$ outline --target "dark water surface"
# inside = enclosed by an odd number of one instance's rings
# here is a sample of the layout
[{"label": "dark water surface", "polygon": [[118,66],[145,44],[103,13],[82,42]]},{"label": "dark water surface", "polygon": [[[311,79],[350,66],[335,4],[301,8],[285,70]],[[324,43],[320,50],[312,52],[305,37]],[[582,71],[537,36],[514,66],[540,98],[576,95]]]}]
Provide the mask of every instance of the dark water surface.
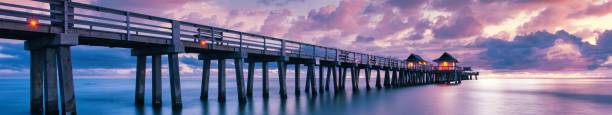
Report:
[{"label": "dark water surface", "polygon": [[[100,114],[104,115],[159,114],[184,114],[188,115],[199,114],[256,114],[260,115],[271,114],[307,115],[314,114],[393,115],[415,114],[434,115],[454,114],[471,115],[510,115],[525,114],[548,115],[570,114],[577,115],[612,115],[612,80],[602,79],[490,79],[474,81],[465,81],[459,85],[430,85],[391,89],[365,91],[365,83],[360,83],[360,92],[352,92],[348,86],[346,93],[338,94],[327,93],[313,97],[302,93],[302,96],[294,96],[292,79],[288,79],[289,98],[283,101],[278,98],[278,89],[276,80],[271,82],[271,96],[267,101],[261,98],[261,82],[256,82],[254,97],[245,105],[238,105],[234,82],[228,82],[228,99],[226,104],[218,104],[216,90],[216,79],[211,79],[210,99],[206,102],[199,100],[201,80],[185,78],[180,81],[182,82],[183,111],[172,111],[170,103],[168,79],[164,79],[163,90],[163,108],[154,110],[150,105],[151,100],[150,79],[147,79],[145,107],[138,107],[134,105],[134,79],[79,79],[75,80],[78,113],[84,115],[95,115]],[[29,114],[29,79],[0,79],[0,112],[5,115]]]}]

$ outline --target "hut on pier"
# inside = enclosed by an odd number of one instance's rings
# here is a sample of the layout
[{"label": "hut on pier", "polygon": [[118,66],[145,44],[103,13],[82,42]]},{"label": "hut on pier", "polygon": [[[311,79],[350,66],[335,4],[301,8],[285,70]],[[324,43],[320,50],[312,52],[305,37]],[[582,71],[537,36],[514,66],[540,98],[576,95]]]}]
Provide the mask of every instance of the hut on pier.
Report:
[{"label": "hut on pier", "polygon": [[437,63],[438,63],[438,70],[454,70],[454,68],[459,61],[453,57],[453,56],[446,52],[444,52],[438,59],[432,60]]},{"label": "hut on pier", "polygon": [[413,69],[420,68],[418,67],[423,67],[423,66],[428,64],[429,62],[423,59],[422,58],[422,57],[416,54],[412,54],[405,60],[407,63],[407,67]]}]

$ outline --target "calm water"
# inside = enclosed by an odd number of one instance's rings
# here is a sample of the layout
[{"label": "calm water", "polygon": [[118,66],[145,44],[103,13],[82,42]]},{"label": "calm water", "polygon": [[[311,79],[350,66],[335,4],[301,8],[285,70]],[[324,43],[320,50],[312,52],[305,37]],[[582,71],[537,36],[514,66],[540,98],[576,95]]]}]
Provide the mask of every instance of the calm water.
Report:
[{"label": "calm water", "polygon": [[[492,79],[473,81],[465,81],[460,85],[432,85],[393,89],[375,90],[367,91],[363,88],[366,83],[361,83],[362,90],[356,94],[348,88],[346,93],[337,95],[328,93],[314,97],[304,95],[297,97],[293,95],[293,80],[289,80],[289,98],[283,101],[278,98],[277,82],[271,82],[271,98],[267,100],[261,99],[261,89],[255,88],[255,97],[243,106],[238,105],[235,93],[235,83],[228,83],[228,102],[222,105],[216,102],[216,80],[211,80],[211,94],[208,102],[199,101],[200,79],[190,79],[184,78],[182,82],[183,100],[184,106],[180,113],[171,109],[167,79],[164,79],[164,103],[162,109],[153,109],[150,105],[150,84],[147,84],[146,107],[137,107],[133,105],[134,79],[79,79],[75,80],[78,113],[87,115],[100,114],[124,115],[133,114],[170,114],[174,113],[185,114],[279,114],[304,115],[311,114],[349,114],[362,115],[383,114],[387,115],[400,114],[422,114],[429,115],[452,114],[475,115],[509,115],[526,114],[549,115],[567,114],[588,115],[608,115],[612,113],[612,80],[600,79],[539,79],[535,80],[525,79]],[[23,114],[29,114],[29,91],[27,79],[0,79],[0,112],[6,115]],[[257,87],[262,83],[256,82]],[[146,83],[151,83],[149,78]]]}]

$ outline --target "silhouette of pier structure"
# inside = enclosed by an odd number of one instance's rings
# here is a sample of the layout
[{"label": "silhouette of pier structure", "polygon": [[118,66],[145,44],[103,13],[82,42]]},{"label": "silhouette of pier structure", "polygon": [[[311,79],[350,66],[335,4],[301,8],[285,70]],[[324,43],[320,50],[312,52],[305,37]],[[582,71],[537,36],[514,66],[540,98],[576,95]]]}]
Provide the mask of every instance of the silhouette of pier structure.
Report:
[{"label": "silhouette of pier structure", "polygon": [[[196,53],[202,62],[203,68],[201,94],[201,100],[207,100],[209,91],[211,60],[218,60],[218,100],[222,102],[226,100],[225,76],[226,60],[230,59],[234,61],[237,91],[240,102],[244,103],[246,99],[253,96],[253,89],[256,63],[261,63],[263,83],[262,93],[264,98],[269,97],[269,73],[268,64],[276,63],[278,71],[279,98],[287,98],[287,65],[293,64],[296,72],[295,77],[300,78],[300,65],[306,65],[306,82],[303,86],[306,93],[315,96],[319,93],[334,92],[343,92],[349,73],[352,90],[359,90],[360,71],[365,71],[366,89],[377,88],[390,88],[439,83],[456,83],[477,77],[478,73],[473,71],[468,67],[451,66],[411,65],[409,60],[405,60],[373,55],[277,38],[189,22],[102,7],[64,0],[34,0],[29,2],[48,5],[48,8],[33,7],[25,4],[0,2],[0,38],[24,40],[26,50],[30,51],[31,56],[30,79],[31,92],[30,99],[31,113],[36,114],[76,114],[76,108],[71,55],[71,46],[80,45],[129,48],[137,60],[136,71],[135,104],[144,105],[145,82],[147,57],[151,56],[152,96],[152,106],[161,106],[162,100],[161,75],[161,58],[165,55],[168,59],[171,100],[173,108],[181,108],[182,104],[181,98],[179,64],[179,53]],[[295,83],[295,95],[301,95],[299,78]],[[248,64],[246,78],[243,71],[245,63]],[[318,65],[318,78],[315,70]],[[373,78],[376,84],[370,84]]]}]

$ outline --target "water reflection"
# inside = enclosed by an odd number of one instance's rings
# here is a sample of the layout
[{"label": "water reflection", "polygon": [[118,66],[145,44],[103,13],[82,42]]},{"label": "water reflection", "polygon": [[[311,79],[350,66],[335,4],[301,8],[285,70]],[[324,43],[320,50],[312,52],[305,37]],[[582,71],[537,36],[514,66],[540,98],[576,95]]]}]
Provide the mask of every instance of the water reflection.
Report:
[{"label": "water reflection", "polygon": [[[274,115],[280,114],[297,115],[324,114],[347,114],[358,115],[381,114],[423,114],[427,115],[446,114],[475,115],[506,114],[573,114],[606,115],[612,112],[612,93],[609,89],[612,85],[612,80],[491,80],[465,81],[460,85],[429,85],[401,88],[389,88],[367,90],[362,86],[358,92],[353,92],[349,85],[343,92],[334,92],[332,88],[329,92],[319,93],[316,97],[305,93],[300,96],[291,95],[286,99],[280,99],[277,86],[271,84],[270,97],[266,99],[261,96],[261,87],[254,87],[254,97],[248,99],[246,104],[240,105],[237,99],[235,87],[228,85],[227,96],[227,102],[223,103],[218,102],[216,98],[216,92],[209,92],[210,96],[209,100],[199,100],[201,80],[182,80],[183,108],[178,110],[173,110],[170,101],[169,88],[164,88],[162,107],[151,107],[149,88],[145,94],[145,103],[142,107],[134,104],[134,87],[133,80],[119,79],[105,80],[95,79],[75,80],[76,96],[79,114],[90,114],[113,115],[121,114],[148,115],[183,115],[203,114],[212,115],[233,114]],[[28,114],[29,110],[28,85],[28,79],[22,80],[0,80],[0,110],[3,114],[12,115]],[[289,90],[287,94],[295,94],[293,90]],[[215,83],[210,91],[215,91]],[[287,89],[294,89],[290,84]],[[166,81],[162,86],[168,86]],[[256,86],[261,84],[256,82]]]}]

